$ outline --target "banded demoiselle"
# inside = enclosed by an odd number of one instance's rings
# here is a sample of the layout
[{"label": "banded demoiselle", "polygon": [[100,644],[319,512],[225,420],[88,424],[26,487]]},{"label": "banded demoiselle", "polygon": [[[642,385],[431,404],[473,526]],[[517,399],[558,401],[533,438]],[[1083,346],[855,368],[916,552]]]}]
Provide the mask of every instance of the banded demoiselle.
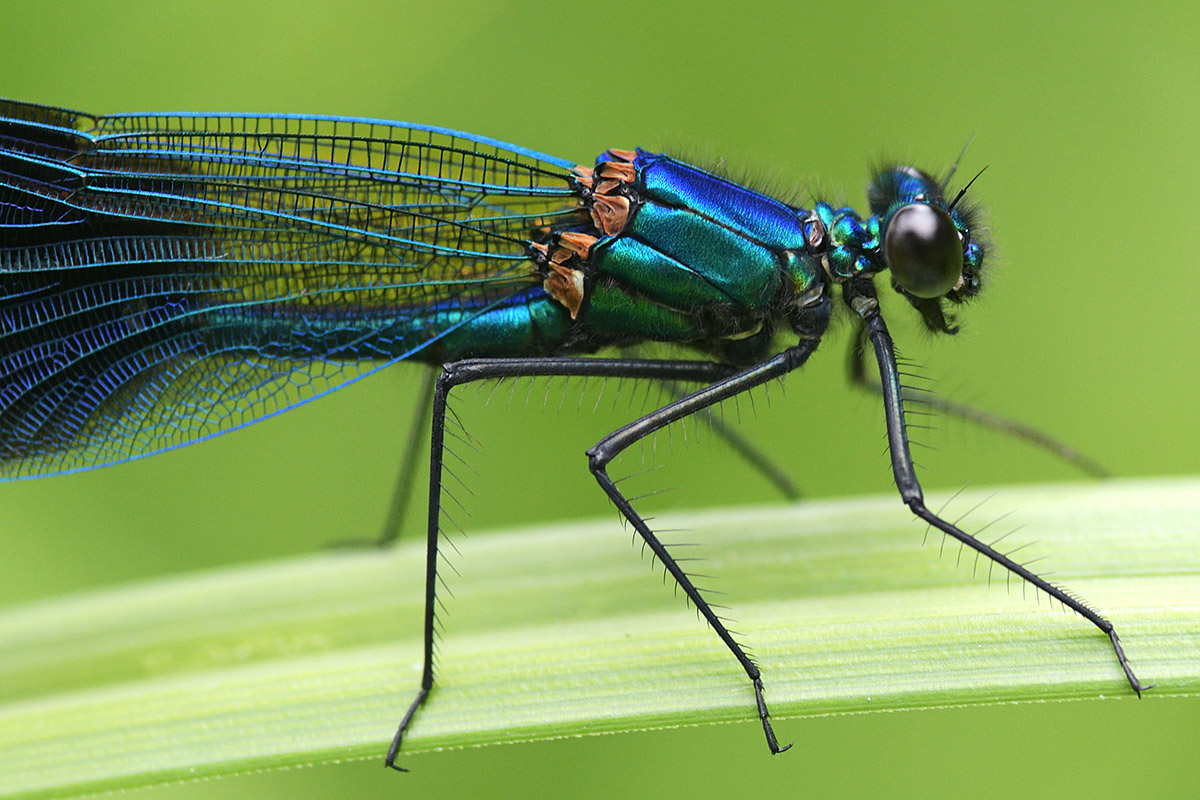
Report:
[{"label": "banded demoiselle", "polygon": [[[822,202],[801,209],[663,153],[609,149],[588,167],[481,136],[430,126],[366,119],[295,115],[141,114],[101,116],[13,101],[0,101],[0,477],[11,479],[66,473],[127,461],[205,439],[278,413],[398,361],[418,361],[440,368],[432,399],[424,664],[419,692],[399,725],[385,762],[393,767],[402,737],[434,684],[432,657],[446,404],[451,388],[475,381],[523,376],[601,376],[703,384],[606,436],[588,451],[591,474],[745,670],[770,751],[782,751],[771,726],[760,671],[699,589],[607,474],[613,457],[655,430],[801,368],[818,346],[839,297],[860,327],[858,366],[868,343],[878,367],[892,468],[902,500],[915,515],[1056,599],[1107,634],[1131,688],[1141,693],[1112,624],[1080,600],[926,508],[910,454],[901,374],[876,295],[875,276],[888,281],[933,332],[955,333],[951,310],[981,292],[986,248],[962,190],[949,200],[947,182],[907,165],[878,170],[869,189],[870,216]],[[599,350],[648,342],[674,344],[689,360],[586,356]]]}]

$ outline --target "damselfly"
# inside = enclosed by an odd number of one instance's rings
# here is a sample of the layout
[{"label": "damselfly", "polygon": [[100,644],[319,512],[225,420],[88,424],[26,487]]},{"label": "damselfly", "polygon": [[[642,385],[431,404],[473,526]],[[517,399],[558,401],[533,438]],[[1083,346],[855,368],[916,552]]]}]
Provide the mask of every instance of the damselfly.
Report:
[{"label": "damselfly", "polygon": [[[71,472],[138,458],[235,430],[401,360],[440,367],[432,398],[424,665],[419,691],[397,729],[386,763],[393,766],[403,736],[434,684],[433,643],[446,402],[453,387],[475,381],[523,376],[599,376],[703,384],[601,439],[588,453],[590,470],[601,487],[731,652],[750,680],[770,751],[781,752],[769,719],[760,669],[607,473],[610,461],[632,444],[669,424],[799,369],[818,346],[839,297],[859,324],[857,372],[867,345],[877,361],[893,472],[902,499],[915,515],[1055,598],[1107,634],[1130,686],[1141,692],[1112,624],[1079,600],[926,508],[908,447],[901,373],[876,296],[875,275],[888,271],[891,285],[935,332],[955,332],[948,310],[980,293],[986,249],[961,190],[948,200],[947,183],[906,165],[879,170],[870,185],[868,217],[821,201],[800,209],[677,159],[641,150],[607,150],[589,167],[494,140],[437,127],[363,119],[289,115],[141,114],[103,116],[0,100],[0,476],[11,479]],[[668,343],[692,354],[691,361],[581,355],[646,342]]]}]

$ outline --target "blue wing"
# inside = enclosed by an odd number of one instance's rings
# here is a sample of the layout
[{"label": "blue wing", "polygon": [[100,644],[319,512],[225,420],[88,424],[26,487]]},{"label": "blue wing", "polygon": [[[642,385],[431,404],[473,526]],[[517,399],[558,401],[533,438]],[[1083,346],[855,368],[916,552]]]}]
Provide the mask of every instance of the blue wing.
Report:
[{"label": "blue wing", "polygon": [[571,163],[493,140],[440,128],[375,120],[291,115],[136,114],[98,117],[56,108],[0,100],[0,479],[63,473],[128,460],[207,438],[280,412],[403,358],[437,361],[436,342],[457,326],[521,293],[539,292],[541,282],[527,258],[534,232],[567,226],[579,216]]}]

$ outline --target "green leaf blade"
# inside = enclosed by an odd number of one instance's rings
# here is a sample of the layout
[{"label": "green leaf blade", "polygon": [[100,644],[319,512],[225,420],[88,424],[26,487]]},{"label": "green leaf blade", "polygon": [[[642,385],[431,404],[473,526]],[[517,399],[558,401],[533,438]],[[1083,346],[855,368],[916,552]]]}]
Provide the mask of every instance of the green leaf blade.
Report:
[{"label": "green leaf blade", "polygon": [[[65,796],[288,765],[381,756],[419,681],[423,543],[410,542],[388,553],[338,552],[145,583],[19,607],[0,614],[0,785],[7,796]],[[1006,576],[980,562],[936,538],[921,548],[922,530],[894,498],[875,498],[673,516],[661,525],[689,530],[669,536],[708,560],[696,570],[710,575],[761,667],[778,732],[786,741],[789,717],[986,703],[1133,696],[1102,633],[1016,582],[1005,592]],[[752,688],[721,643],[694,619],[612,520],[479,535],[454,542],[458,550],[438,660],[438,684],[404,744],[409,751],[689,724],[754,720]],[[1147,699],[1200,693],[1200,480],[1182,479],[1005,489],[983,523],[1015,507],[1013,545],[1040,540],[1029,556],[1050,553],[1054,580],[1081,594],[1116,624],[1139,677],[1158,684]]]}]

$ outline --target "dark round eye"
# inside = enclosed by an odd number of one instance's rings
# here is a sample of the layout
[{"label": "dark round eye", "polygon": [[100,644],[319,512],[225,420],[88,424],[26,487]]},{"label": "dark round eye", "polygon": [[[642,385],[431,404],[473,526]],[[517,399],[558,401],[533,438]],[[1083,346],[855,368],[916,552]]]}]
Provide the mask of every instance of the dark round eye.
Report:
[{"label": "dark round eye", "polygon": [[909,294],[922,298],[934,298],[943,296],[953,288],[961,277],[963,265],[963,249],[958,233],[948,213],[925,203],[913,203],[896,210],[888,224],[884,246],[886,259],[894,278]]}]

